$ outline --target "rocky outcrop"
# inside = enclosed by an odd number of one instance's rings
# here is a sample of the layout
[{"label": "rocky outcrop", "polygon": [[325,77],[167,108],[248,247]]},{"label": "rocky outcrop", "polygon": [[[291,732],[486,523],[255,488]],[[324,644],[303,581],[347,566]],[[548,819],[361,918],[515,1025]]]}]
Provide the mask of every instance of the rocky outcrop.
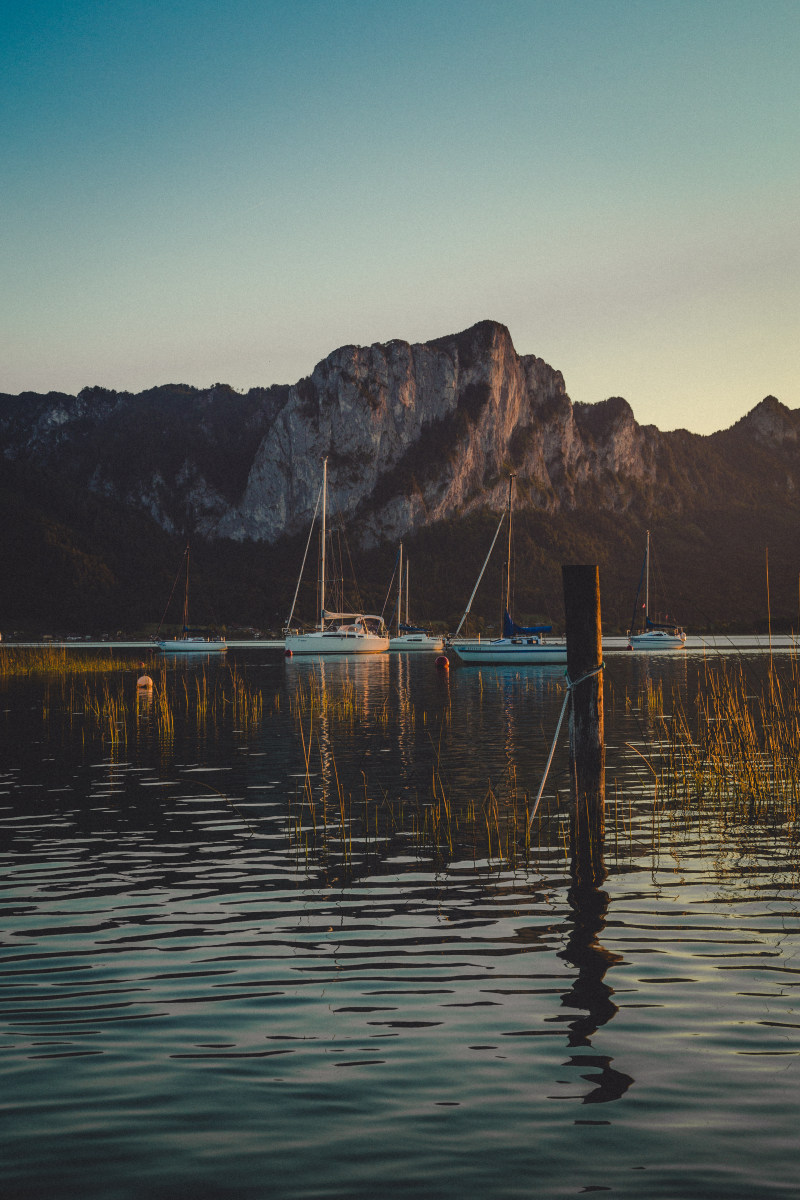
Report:
[{"label": "rocky outcrop", "polygon": [[748,414],[739,421],[732,429],[737,432],[753,438],[763,445],[775,447],[784,443],[798,443],[798,424],[796,414],[772,395],[766,397]]},{"label": "rocky outcrop", "polygon": [[[244,396],[220,384],[206,391],[175,384],[135,395],[91,387],[74,397],[61,394],[0,396],[0,444],[5,457],[63,477],[74,485],[148,514],[168,533],[194,531],[210,538],[271,542],[308,527],[319,493],[322,458],[328,456],[330,507],[347,521],[362,547],[399,538],[420,527],[505,503],[508,472],[516,473],[519,505],[553,514],[590,506],[616,512],[662,504],[676,514],[730,475],[744,442],[786,455],[798,453],[798,416],[770,396],[733,429],[709,438],[639,426],[627,401],[618,397],[593,405],[571,403],[561,374],[538,357],[517,355],[506,327],[487,320],[459,334],[416,345],[398,341],[368,347],[346,346],[333,352],[294,386],[253,389]],[[784,461],[779,477],[793,486],[800,473]]]}]

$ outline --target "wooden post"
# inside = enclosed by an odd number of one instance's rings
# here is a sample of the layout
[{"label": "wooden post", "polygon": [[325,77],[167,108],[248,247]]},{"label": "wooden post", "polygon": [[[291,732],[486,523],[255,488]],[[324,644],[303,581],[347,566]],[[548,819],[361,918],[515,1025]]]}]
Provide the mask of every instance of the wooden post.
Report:
[{"label": "wooden post", "polygon": [[599,569],[597,565],[562,565],[562,576],[566,619],[567,669],[570,682],[578,684],[572,689],[570,720],[570,764],[574,790],[572,817],[572,870],[576,881],[597,885],[604,877],[603,855],[605,780],[605,760],[602,670],[595,674],[602,661],[602,650]]}]

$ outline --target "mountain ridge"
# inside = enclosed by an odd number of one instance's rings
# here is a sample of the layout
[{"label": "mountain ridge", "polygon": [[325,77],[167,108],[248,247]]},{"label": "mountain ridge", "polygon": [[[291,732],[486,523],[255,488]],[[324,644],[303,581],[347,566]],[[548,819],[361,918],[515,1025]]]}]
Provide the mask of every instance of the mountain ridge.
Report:
[{"label": "mountain ridge", "polygon": [[[63,547],[73,541],[72,574],[101,580],[86,610],[113,608],[131,573],[111,534],[100,536],[100,528],[133,526],[159,562],[188,536],[207,547],[208,562],[271,562],[282,578],[265,588],[283,596],[294,542],[307,532],[319,491],[322,457],[328,457],[331,506],[376,581],[397,542],[439,532],[442,549],[464,541],[458,528],[478,530],[483,514],[502,511],[510,471],[517,475],[517,501],[530,564],[538,561],[537,538],[554,539],[546,561],[552,595],[554,566],[581,547],[608,565],[613,587],[620,587],[645,526],[678,525],[668,573],[681,575],[680,526],[685,528],[685,560],[727,528],[722,540],[749,579],[757,571],[753,554],[743,562],[731,530],[762,522],[771,539],[786,547],[785,591],[797,560],[787,561],[800,507],[800,414],[768,395],[735,424],[708,436],[638,424],[629,401],[616,395],[596,404],[572,403],[561,372],[534,355],[518,355],[505,325],[484,320],[462,332],[413,345],[403,341],[337,348],[296,384],[254,388],[243,394],[219,382],[209,389],[167,384],[135,394],[88,386],[74,397],[64,393],[0,395],[0,426],[6,519],[42,512],[33,537],[43,560],[58,525]],[[708,597],[705,623],[757,620],[757,609],[731,588],[723,605]],[[477,569],[482,556],[478,533],[458,552]],[[0,591],[0,611],[20,615],[12,586]],[[248,595],[246,619],[258,617],[250,587],[242,579],[232,591]],[[454,606],[442,583],[437,601],[442,619]],[[530,587],[530,610],[541,611],[544,591]],[[245,565],[231,569],[260,577],[261,571]],[[13,557],[14,536],[5,534],[6,551]],[[87,567],[102,545],[96,569]],[[419,592],[427,595],[423,567]],[[613,619],[622,621],[620,600]]]}]

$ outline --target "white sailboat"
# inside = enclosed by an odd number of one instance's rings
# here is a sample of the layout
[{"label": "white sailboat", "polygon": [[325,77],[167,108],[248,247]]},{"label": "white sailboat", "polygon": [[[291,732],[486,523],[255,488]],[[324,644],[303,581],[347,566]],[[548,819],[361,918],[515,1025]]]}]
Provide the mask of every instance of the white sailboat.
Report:
[{"label": "white sailboat", "polygon": [[316,516],[315,512],[292,606],[285,630],[285,652],[287,656],[302,655],[355,655],[380,653],[389,649],[389,638],[382,617],[370,614],[328,611],[325,606],[326,568],[327,470],[327,456],[323,460],[323,481],[320,496],[322,505],[319,589],[319,618],[317,628],[309,632],[301,632],[292,628],[292,620]]},{"label": "white sailboat", "polygon": [[197,654],[220,653],[227,651],[226,639],[218,635],[209,635],[191,629],[189,623],[189,570],[190,548],[187,542],[181,567],[176,578],[176,583],[181,571],[185,571],[182,630],[181,637],[156,641],[159,651],[171,653],[193,653]]},{"label": "white sailboat", "polygon": [[[470,599],[453,638],[448,642],[448,646],[462,662],[472,665],[525,665],[566,664],[567,658],[566,640],[547,639],[543,636],[551,631],[551,626],[521,627],[514,622],[509,614],[510,600],[512,534],[513,500],[513,481],[515,477],[512,473],[509,477],[508,504],[501,517],[493,540]],[[459,639],[459,634],[468,614],[506,516],[508,517],[508,545],[503,622],[503,636],[495,639]]]},{"label": "white sailboat", "polygon": [[628,648],[639,650],[664,650],[680,648],[685,645],[686,634],[680,626],[667,622],[653,622],[650,617],[650,591],[649,587],[650,567],[650,533],[648,529],[646,537],[646,547],[642,573],[645,582],[644,627],[641,631],[635,633],[635,626],[638,602],[642,583],[641,575],[634,605],[634,614],[628,636]]},{"label": "white sailboat", "polygon": [[[409,561],[405,559],[405,577],[404,573],[403,546],[401,541],[399,552],[399,573],[396,634],[390,639],[389,646],[390,651],[403,651],[407,652],[428,651],[441,652],[444,647],[444,637],[431,633],[423,627],[414,626],[409,623]],[[405,604],[405,618],[401,619],[403,600]]]}]

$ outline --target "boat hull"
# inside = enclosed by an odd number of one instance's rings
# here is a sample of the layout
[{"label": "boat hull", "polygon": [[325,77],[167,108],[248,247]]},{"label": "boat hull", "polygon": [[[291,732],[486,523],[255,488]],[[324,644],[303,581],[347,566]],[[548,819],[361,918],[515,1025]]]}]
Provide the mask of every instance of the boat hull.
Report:
[{"label": "boat hull", "polygon": [[628,645],[630,649],[639,650],[653,650],[658,651],[683,648],[685,644],[685,634],[674,634],[663,631],[649,631],[634,635],[629,635]]},{"label": "boat hull", "polygon": [[293,656],[298,655],[326,656],[331,655],[362,655],[383,653],[389,649],[389,638],[372,633],[354,633],[322,632],[316,631],[310,633],[293,635],[285,639],[285,651]]},{"label": "boat hull", "polygon": [[198,654],[221,653],[227,651],[227,643],[221,639],[208,640],[201,638],[188,638],[162,641],[157,643],[158,649],[163,652],[170,653],[191,653]]},{"label": "boat hull", "polygon": [[458,643],[451,643],[449,647],[462,662],[469,665],[512,665],[516,666],[556,664],[567,664],[567,650],[565,642],[550,642],[516,639],[500,639],[492,641],[474,641]]},{"label": "boat hull", "polygon": [[444,648],[444,641],[443,637],[437,637],[424,634],[406,634],[390,638],[389,651],[414,652],[426,651],[441,652]]}]

